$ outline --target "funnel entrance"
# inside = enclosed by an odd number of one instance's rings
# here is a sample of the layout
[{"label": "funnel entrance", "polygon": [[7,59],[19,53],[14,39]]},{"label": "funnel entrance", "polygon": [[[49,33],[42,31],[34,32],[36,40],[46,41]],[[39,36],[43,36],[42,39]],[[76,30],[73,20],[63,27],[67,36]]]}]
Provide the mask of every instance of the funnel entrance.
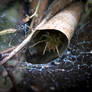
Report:
[{"label": "funnel entrance", "polygon": [[[62,52],[66,49],[68,44],[68,40],[66,36],[61,32],[57,30],[53,29],[47,29],[43,30],[37,30],[35,34],[33,36],[32,41],[34,42],[31,42],[30,51],[30,53],[34,56],[36,55],[40,58],[36,60],[38,61],[38,60],[43,61],[40,63],[44,63],[45,61],[45,63],[49,62],[57,57],[61,55]],[[33,55],[32,50],[35,49],[35,53]],[[35,58],[37,57],[33,57]]]},{"label": "funnel entrance", "polygon": [[59,56],[61,53],[61,51],[65,50],[66,46],[67,48],[68,41],[67,37],[62,33],[61,32],[54,29],[48,29],[44,30],[38,30],[38,31],[37,35],[36,33],[33,39],[35,42],[36,43],[38,43],[34,46],[39,47],[42,49],[43,48],[42,54],[45,54],[47,52],[56,52]]}]

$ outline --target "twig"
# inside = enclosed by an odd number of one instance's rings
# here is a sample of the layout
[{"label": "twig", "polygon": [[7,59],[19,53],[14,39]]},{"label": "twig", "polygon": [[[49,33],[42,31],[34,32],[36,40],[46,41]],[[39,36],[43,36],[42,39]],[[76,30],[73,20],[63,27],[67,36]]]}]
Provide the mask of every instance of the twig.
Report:
[{"label": "twig", "polygon": [[41,0],[39,0],[37,4],[37,6],[33,15],[29,17],[29,19],[34,18],[32,17],[37,16],[37,14],[40,4]]},{"label": "twig", "polygon": [[[9,68],[7,64],[8,63],[4,63],[3,65],[7,72],[10,79],[12,83],[14,88],[15,88],[16,92],[17,92],[18,89],[17,88],[15,79],[12,72]],[[2,56],[1,58],[3,59],[5,57],[16,47],[11,47],[13,48],[10,48],[1,52],[0,53]]]},{"label": "twig", "polygon": [[6,70],[11,81],[14,88],[16,92],[18,92],[18,87],[17,89],[16,81],[11,70],[9,68],[6,62],[4,65],[3,63],[3,65]]},{"label": "twig", "polygon": [[15,47],[11,47],[13,48],[8,48],[8,49],[0,52],[0,54],[10,53]]},{"label": "twig", "polygon": [[18,30],[11,28],[10,29],[6,29],[2,31],[0,31],[0,36],[3,35],[11,33],[14,33]]},{"label": "twig", "polygon": [[38,16],[37,15],[38,10],[40,5],[41,0],[39,0],[36,7],[35,11],[31,16],[27,15],[25,16],[27,17],[23,20],[27,20],[25,21],[27,22],[34,17]]},{"label": "twig", "polygon": [[[64,1],[62,0],[63,1],[59,0],[54,0],[48,8],[48,9],[45,14],[46,16],[47,18],[48,16],[48,19],[52,16],[57,12],[59,11],[61,7],[63,7],[61,3],[62,2]],[[59,6],[58,7],[58,5],[59,5]],[[54,12],[53,13],[53,11],[54,11]]]},{"label": "twig", "polygon": [[34,24],[35,18],[36,16],[37,18],[38,12],[38,8],[39,10],[41,0],[39,0],[36,7],[35,11],[33,15],[29,17],[29,19],[33,18],[31,24],[30,25],[30,29],[32,29]]},{"label": "twig", "polygon": [[9,53],[16,47],[11,47],[13,48],[8,48],[8,49],[1,52],[0,53],[0,61],[4,58],[9,55]]}]

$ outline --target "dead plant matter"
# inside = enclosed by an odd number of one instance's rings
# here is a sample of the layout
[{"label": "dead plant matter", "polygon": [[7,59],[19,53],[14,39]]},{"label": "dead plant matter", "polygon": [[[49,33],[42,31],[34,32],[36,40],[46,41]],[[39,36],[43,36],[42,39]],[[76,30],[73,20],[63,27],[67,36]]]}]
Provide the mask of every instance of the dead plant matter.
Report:
[{"label": "dead plant matter", "polygon": [[[46,52],[53,52],[51,51],[55,52],[56,51],[59,57],[60,55],[59,46],[63,46],[62,43],[63,45],[62,36],[59,32],[49,31],[47,31],[41,35],[39,32],[38,37],[39,40],[35,41],[35,43],[30,47],[33,47],[39,45],[42,50],[43,47],[42,46],[44,46],[43,52],[43,56]],[[40,38],[39,39],[39,37],[40,37]],[[34,37],[34,39],[35,39],[35,38]],[[36,39],[37,39],[37,38],[36,37]],[[42,45],[42,44],[43,44],[44,45]]]}]

